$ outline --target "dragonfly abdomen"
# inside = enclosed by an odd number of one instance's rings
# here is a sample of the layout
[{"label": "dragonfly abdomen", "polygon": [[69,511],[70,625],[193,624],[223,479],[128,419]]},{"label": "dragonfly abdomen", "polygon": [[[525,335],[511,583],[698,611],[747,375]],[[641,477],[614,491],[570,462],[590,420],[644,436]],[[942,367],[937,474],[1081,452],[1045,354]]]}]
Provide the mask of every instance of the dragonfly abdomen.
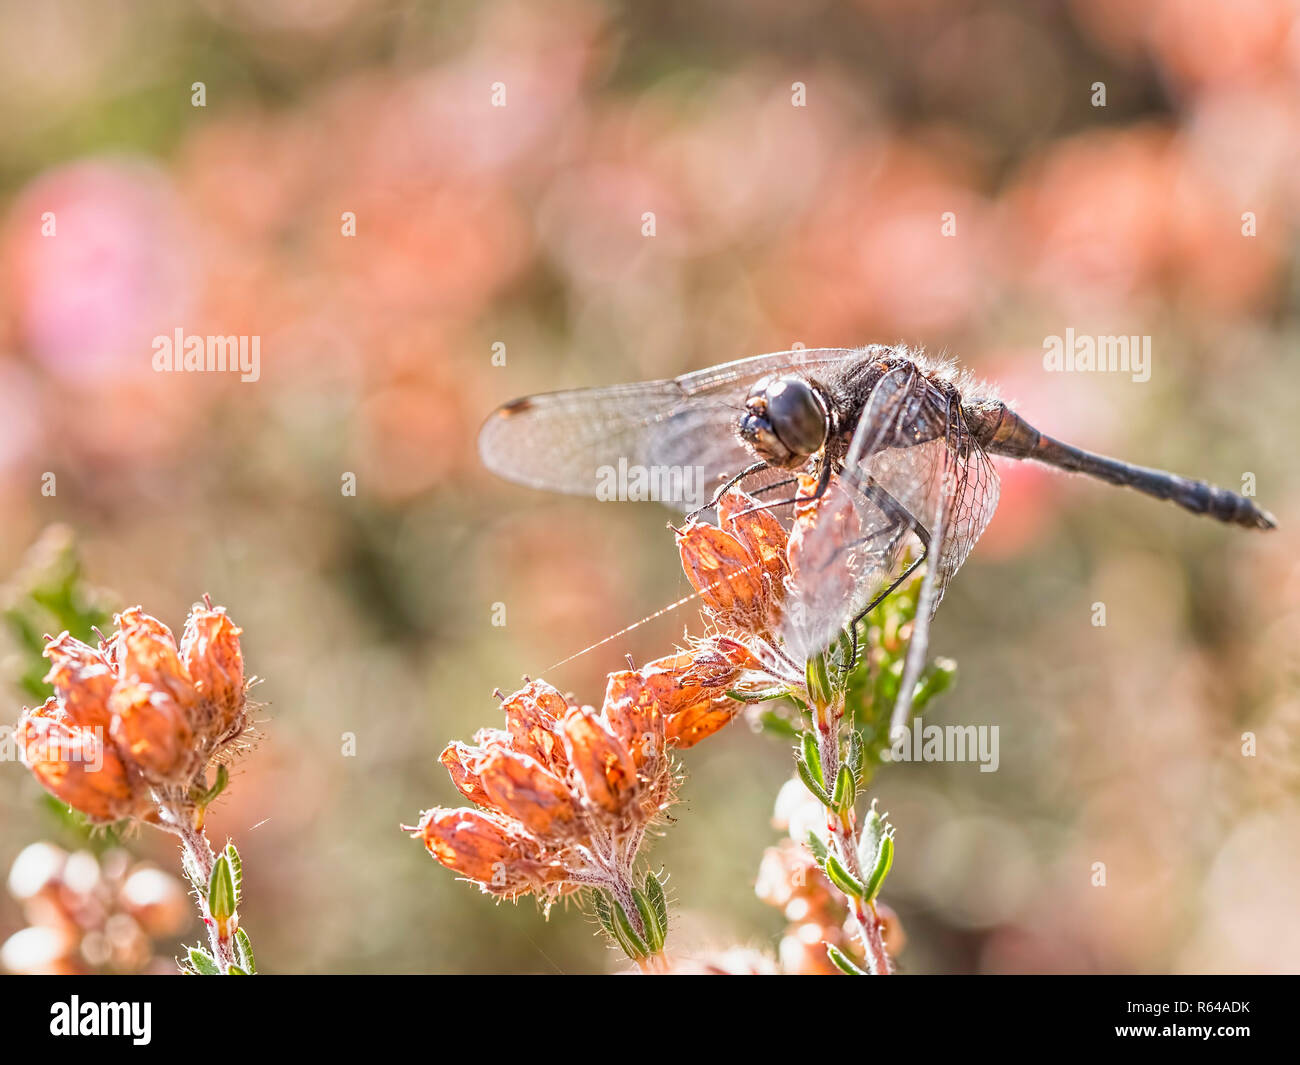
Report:
[{"label": "dragonfly abdomen", "polygon": [[1276,527],[1275,518],[1248,498],[1204,481],[1186,478],[1166,471],[1143,467],[1083,450],[1057,440],[1039,431],[1004,404],[997,401],[976,401],[963,409],[972,433],[988,453],[1019,459],[1028,459],[1065,470],[1084,474],[1111,484],[1130,488],[1154,497],[1171,501],[1189,511],[1248,528],[1269,529]]}]

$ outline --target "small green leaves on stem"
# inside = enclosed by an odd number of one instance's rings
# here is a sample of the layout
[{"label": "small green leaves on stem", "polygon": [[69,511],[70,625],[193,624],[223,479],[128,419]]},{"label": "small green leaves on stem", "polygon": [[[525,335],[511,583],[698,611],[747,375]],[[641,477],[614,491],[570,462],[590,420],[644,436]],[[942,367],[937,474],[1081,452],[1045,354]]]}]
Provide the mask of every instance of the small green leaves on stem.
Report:
[{"label": "small green leaves on stem", "polygon": [[823,867],[830,852],[826,843],[814,832],[809,832],[807,844],[814,857],[819,867]]},{"label": "small green leaves on stem", "polygon": [[860,836],[858,854],[859,864],[866,878],[864,886],[864,901],[871,902],[876,898],[892,864],[894,848],[893,827],[877,810],[874,800],[864,821]]},{"label": "small green leaves on stem", "polygon": [[668,924],[666,899],[660,882],[652,871],[646,875],[643,888],[631,887],[631,894],[644,932],[637,929],[620,901],[609,890],[601,889],[592,892],[595,914],[602,928],[629,958],[639,962],[663,951]]},{"label": "small green leaves on stem", "polygon": [[750,692],[735,690],[727,690],[726,695],[732,699],[744,703],[760,703],[783,698],[790,695],[789,689],[782,687],[778,687],[760,691]]},{"label": "small green leaves on stem", "polygon": [[[190,799],[199,809],[204,809],[214,801],[224,790],[229,780],[229,771],[225,765],[218,765],[214,783],[208,788],[196,782],[190,789]],[[202,784],[207,784],[205,779]]]},{"label": "small green leaves on stem", "polygon": [[862,733],[858,728],[850,728],[848,752],[845,764],[854,776],[856,782],[862,770],[864,747]]},{"label": "small green leaves on stem", "polygon": [[185,971],[192,975],[222,975],[220,967],[214,957],[201,947],[196,946],[188,948],[188,954],[189,968]]},{"label": "small green leaves on stem", "polygon": [[226,925],[236,912],[236,891],[230,862],[226,853],[222,853],[214,863],[211,877],[208,884],[207,903],[209,913],[216,922],[224,937]]},{"label": "small green leaves on stem", "polygon": [[245,974],[257,974],[256,962],[249,938],[246,932],[242,928],[237,930],[235,940],[236,955],[239,961],[239,966],[244,970]]},{"label": "small green leaves on stem", "polygon": [[829,671],[824,653],[813,656],[808,660],[806,668],[806,682],[810,700],[816,705],[824,706],[830,702],[834,693]]},{"label": "small green leaves on stem", "polygon": [[853,773],[846,764],[840,768],[832,795],[832,804],[835,810],[842,815],[847,815],[853,808],[856,798],[856,781]]},{"label": "small green leaves on stem", "polygon": [[668,921],[666,899],[661,885],[653,872],[647,872],[644,889],[632,888],[633,897],[638,909],[645,932],[644,938],[650,954],[659,953],[663,949],[666,937]]},{"label": "small green leaves on stem", "polygon": [[826,785],[823,772],[817,738],[813,730],[805,730],[800,734],[801,752],[801,759],[808,769],[810,775],[819,788],[824,792]]},{"label": "small green leaves on stem", "polygon": [[228,841],[225,850],[224,855],[229,863],[233,882],[235,908],[237,909],[242,900],[242,861],[236,848],[232,841]]},{"label": "small green leaves on stem", "polygon": [[828,943],[826,947],[829,959],[836,968],[847,975],[855,975],[864,976],[868,974],[836,947]]},{"label": "small green leaves on stem", "polygon": [[[796,767],[801,780],[807,789],[825,806],[831,806],[831,799],[818,777],[820,776],[820,762],[814,763],[816,767],[816,777],[813,768],[806,760],[804,756],[796,757]],[[803,736],[807,737],[809,733],[805,732]]]},{"label": "small green leaves on stem", "polygon": [[835,853],[828,853],[823,866],[828,877],[839,890],[852,897],[861,899],[865,897],[866,888],[863,883],[851,874]]}]

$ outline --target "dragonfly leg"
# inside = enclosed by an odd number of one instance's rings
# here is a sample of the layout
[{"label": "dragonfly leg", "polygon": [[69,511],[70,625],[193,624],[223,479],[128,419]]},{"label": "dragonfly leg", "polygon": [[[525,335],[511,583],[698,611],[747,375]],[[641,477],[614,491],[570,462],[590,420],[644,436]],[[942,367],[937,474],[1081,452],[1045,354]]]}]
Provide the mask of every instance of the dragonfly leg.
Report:
[{"label": "dragonfly leg", "polygon": [[704,511],[715,508],[724,494],[745,478],[767,468],[768,464],[760,461],[751,465],[729,479],[717,490],[709,503],[687,514],[686,522],[694,521]]},{"label": "dragonfly leg", "polygon": [[797,483],[798,478],[787,478],[761,487],[754,490],[751,494],[755,496],[761,495],[786,486]]},{"label": "dragonfly leg", "polygon": [[[829,486],[832,470],[829,463],[823,463],[816,488],[812,494],[806,497],[798,496],[777,502],[764,504],[751,507],[739,513],[737,517],[759,511],[772,509],[793,504],[804,503],[814,501],[822,497]],[[776,482],[782,484],[791,483],[791,481]],[[777,486],[772,484],[769,489]]]},{"label": "dragonfly leg", "polygon": [[852,619],[849,625],[852,641],[852,652],[846,671],[851,671],[857,665],[858,647],[857,627],[860,621],[868,615],[910,578],[919,566],[928,558],[931,540],[928,530],[894,497],[878,484],[874,483],[862,486],[856,482],[860,479],[853,476],[841,478],[861,495],[903,524],[909,525],[922,545],[922,553],[908,564],[904,571],[868,605]]}]

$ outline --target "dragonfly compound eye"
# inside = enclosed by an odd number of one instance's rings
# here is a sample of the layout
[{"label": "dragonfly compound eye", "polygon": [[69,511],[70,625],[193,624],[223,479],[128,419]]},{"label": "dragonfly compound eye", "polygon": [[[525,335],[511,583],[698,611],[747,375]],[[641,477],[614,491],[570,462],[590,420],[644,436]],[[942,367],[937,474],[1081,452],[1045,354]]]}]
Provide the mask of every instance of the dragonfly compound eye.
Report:
[{"label": "dragonfly compound eye", "polygon": [[760,381],[749,394],[739,433],[761,459],[777,466],[797,466],[822,446],[827,435],[828,415],[821,399],[811,386],[799,377],[770,378]]}]

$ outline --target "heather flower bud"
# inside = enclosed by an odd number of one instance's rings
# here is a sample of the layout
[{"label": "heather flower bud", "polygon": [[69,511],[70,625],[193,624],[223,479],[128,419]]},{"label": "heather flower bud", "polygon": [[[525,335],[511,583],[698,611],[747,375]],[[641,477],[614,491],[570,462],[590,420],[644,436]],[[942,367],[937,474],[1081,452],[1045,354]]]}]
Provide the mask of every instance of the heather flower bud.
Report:
[{"label": "heather flower bud", "polygon": [[590,708],[573,708],[562,722],[562,734],[567,757],[574,770],[586,799],[610,813],[619,814],[627,797],[637,784],[637,769],[629,751]]},{"label": "heather flower bud", "polygon": [[724,495],[718,506],[719,525],[692,523],[678,533],[677,540],[684,572],[712,615],[722,627],[762,636],[773,630],[785,590],[787,534],[771,512],[753,509],[758,505],[749,495],[733,489]]},{"label": "heather flower bud", "polygon": [[770,598],[766,597],[761,563],[752,557],[741,542],[727,532],[710,525],[690,524],[676,536],[683,570],[705,605],[722,625],[747,632],[766,632],[770,626],[769,608]]},{"label": "heather flower bud", "polygon": [[110,822],[132,814],[139,804],[121,757],[100,730],[73,723],[58,707],[57,697],[53,697],[40,708],[24,712],[18,724],[16,735],[23,761],[49,792],[95,821]]},{"label": "heather flower bud", "polygon": [[239,637],[242,631],[226,614],[224,608],[213,608],[206,601],[203,606],[196,605],[187,620],[180,646],[180,658],[193,684],[198,702],[206,703],[215,719],[215,731],[222,733],[242,729],[246,697],[246,683]]},{"label": "heather flower bud", "polygon": [[149,775],[161,779],[185,770],[189,762],[193,735],[185,714],[168,692],[143,684],[134,684],[117,688],[109,702],[114,715],[114,735],[127,757]]},{"label": "heather flower bud", "polygon": [[430,854],[444,866],[480,884],[485,892],[511,896],[539,889],[558,878],[558,871],[547,867],[540,859],[540,851],[534,842],[514,831],[508,822],[496,816],[468,808],[448,809],[435,808],[424,813],[414,834],[421,838]]},{"label": "heather flower bud", "polygon": [[51,669],[44,679],[53,686],[59,703],[73,721],[89,727],[100,726],[106,734],[111,724],[111,713],[107,703],[116,682],[112,668],[102,652],[76,639],[65,631],[46,645],[43,655],[51,660]]},{"label": "heather flower bud", "polygon": [[169,628],[137,606],[122,612],[117,619],[119,627],[116,649],[119,681],[134,682],[169,692],[178,702],[187,703],[194,701],[194,689],[187,671],[181,661],[176,643]]},{"label": "heather flower bud", "polygon": [[772,581],[774,597],[780,598],[784,591],[783,577],[789,572],[785,557],[788,535],[771,510],[754,509],[758,506],[753,498],[734,489],[725,494],[718,504],[719,527],[730,533],[743,544],[751,557],[760,563],[763,571]]},{"label": "heather flower bud", "polygon": [[477,772],[472,767],[482,756],[481,748],[472,747],[460,742],[454,742],[444,749],[439,760],[447,770],[456,788],[469,800],[479,805],[488,805],[490,801]]},{"label": "heather flower bud", "polygon": [[536,760],[526,755],[498,748],[490,751],[477,768],[479,778],[491,804],[524,825],[530,832],[542,839],[561,834],[578,815],[574,798],[565,784]]},{"label": "heather flower bud", "polygon": [[506,713],[507,730],[513,741],[514,749],[535,759],[544,766],[562,775],[566,767],[563,745],[555,731],[556,725],[569,709],[562,695],[554,688],[542,681],[533,681],[508,698],[503,707]]}]

